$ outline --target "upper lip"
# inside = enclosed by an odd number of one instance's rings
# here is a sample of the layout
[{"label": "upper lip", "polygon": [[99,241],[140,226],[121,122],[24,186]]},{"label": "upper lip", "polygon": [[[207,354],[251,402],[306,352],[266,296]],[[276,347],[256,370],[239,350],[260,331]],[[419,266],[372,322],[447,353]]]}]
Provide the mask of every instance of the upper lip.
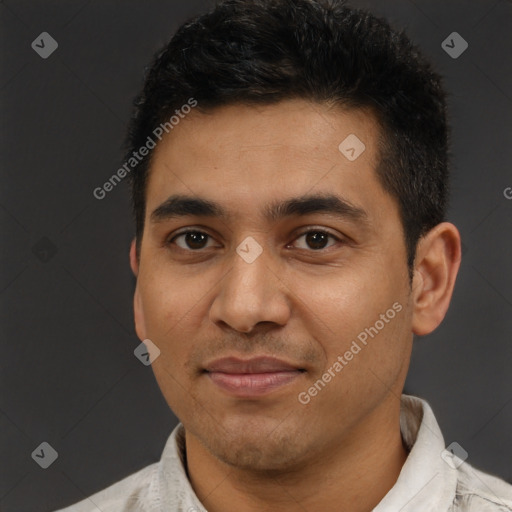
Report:
[{"label": "upper lip", "polygon": [[261,356],[245,360],[234,357],[227,357],[215,360],[207,365],[205,369],[208,372],[217,372],[237,374],[268,373],[283,371],[295,371],[302,370],[298,367],[276,358],[264,356]]}]

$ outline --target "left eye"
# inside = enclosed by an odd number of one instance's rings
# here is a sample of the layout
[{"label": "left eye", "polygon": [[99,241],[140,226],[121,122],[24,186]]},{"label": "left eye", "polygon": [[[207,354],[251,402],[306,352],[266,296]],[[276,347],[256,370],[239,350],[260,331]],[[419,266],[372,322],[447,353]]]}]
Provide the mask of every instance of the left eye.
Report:
[{"label": "left eye", "polygon": [[331,239],[335,242],[339,240],[336,237],[328,232],[316,230],[311,230],[300,235],[296,240],[303,238],[307,246],[298,248],[305,249],[322,250],[331,245],[328,245],[329,239]]}]

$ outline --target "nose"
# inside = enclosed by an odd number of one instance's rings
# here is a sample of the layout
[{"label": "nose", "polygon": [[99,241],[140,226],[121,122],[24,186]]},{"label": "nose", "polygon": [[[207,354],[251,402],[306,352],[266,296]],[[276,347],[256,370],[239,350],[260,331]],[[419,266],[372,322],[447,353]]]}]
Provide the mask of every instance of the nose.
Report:
[{"label": "nose", "polygon": [[254,330],[259,324],[270,323],[280,326],[284,326],[290,317],[290,306],[287,297],[287,288],[285,284],[278,276],[278,268],[269,252],[264,250],[254,261],[248,262],[237,253],[233,253],[233,264],[220,283],[218,292],[210,308],[210,320],[222,327],[228,326],[236,331],[247,334]]}]

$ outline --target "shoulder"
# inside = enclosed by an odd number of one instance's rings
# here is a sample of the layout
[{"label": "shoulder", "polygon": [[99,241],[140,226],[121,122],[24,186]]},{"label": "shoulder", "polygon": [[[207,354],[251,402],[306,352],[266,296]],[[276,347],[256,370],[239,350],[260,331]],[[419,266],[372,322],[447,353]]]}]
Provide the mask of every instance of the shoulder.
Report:
[{"label": "shoulder", "polygon": [[193,492],[188,483],[184,462],[184,428],[179,422],[167,439],[160,460],[149,465],[79,502],[54,512],[150,512],[160,508],[162,501],[168,502],[172,510],[176,510],[176,503],[187,503],[186,495]]},{"label": "shoulder", "polygon": [[143,512],[150,496],[155,474],[157,471],[158,463],[154,463],[100,491],[81,501],[70,506],[54,512]]},{"label": "shoulder", "polygon": [[459,476],[457,483],[456,493],[453,512],[512,512],[512,486],[503,480],[479,470],[475,469],[471,465],[464,463],[458,468]]}]

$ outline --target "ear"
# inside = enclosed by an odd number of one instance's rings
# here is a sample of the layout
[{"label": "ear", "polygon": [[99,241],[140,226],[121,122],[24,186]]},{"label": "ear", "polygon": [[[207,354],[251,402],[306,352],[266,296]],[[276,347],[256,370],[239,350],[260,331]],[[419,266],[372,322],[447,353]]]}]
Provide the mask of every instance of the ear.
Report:
[{"label": "ear", "polygon": [[136,239],[134,239],[131,244],[130,251],[130,264],[132,271],[137,278],[137,281],[134,294],[134,314],[135,328],[137,335],[141,341],[147,339],[145,322],[144,311],[142,305],[142,299],[140,294],[138,277],[139,273],[139,261],[137,260],[136,245]]},{"label": "ear", "polygon": [[412,296],[413,302],[413,310],[412,329],[414,334],[419,335],[429,334],[437,328],[444,318],[450,303],[456,278],[460,264],[461,256],[461,241],[459,232],[453,224],[444,221],[436,226],[420,239],[416,252]]}]

